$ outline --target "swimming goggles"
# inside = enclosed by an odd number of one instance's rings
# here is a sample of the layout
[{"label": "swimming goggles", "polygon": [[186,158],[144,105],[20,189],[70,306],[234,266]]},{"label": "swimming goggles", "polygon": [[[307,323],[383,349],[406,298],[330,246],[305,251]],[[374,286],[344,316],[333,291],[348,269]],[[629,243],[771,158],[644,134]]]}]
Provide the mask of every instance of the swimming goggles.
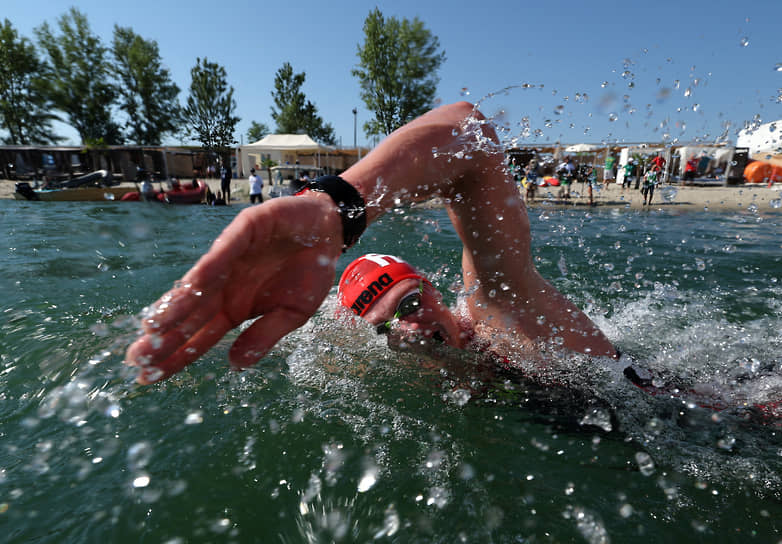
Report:
[{"label": "swimming goggles", "polygon": [[381,323],[376,326],[376,332],[380,335],[388,333],[393,322],[402,318],[413,314],[421,308],[421,304],[423,291],[423,281],[421,281],[417,290],[406,295],[401,299],[396,309],[392,319]]}]

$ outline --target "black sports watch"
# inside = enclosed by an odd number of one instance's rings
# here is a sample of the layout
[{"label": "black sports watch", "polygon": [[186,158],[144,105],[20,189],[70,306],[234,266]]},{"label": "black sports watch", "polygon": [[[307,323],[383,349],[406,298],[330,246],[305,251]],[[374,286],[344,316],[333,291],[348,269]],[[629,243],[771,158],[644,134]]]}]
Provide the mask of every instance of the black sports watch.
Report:
[{"label": "black sports watch", "polygon": [[343,226],[343,253],[357,242],[366,228],[366,206],[364,200],[354,186],[338,176],[321,176],[309,182],[297,195],[307,190],[326,193],[330,196],[337,206]]}]

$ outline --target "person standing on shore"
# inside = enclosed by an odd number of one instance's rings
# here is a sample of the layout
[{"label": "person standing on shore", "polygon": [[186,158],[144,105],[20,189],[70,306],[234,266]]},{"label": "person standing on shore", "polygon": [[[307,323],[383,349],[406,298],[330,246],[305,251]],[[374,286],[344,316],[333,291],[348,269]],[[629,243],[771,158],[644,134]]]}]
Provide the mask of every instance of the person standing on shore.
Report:
[{"label": "person standing on shore", "polygon": [[666,161],[666,159],[662,156],[662,152],[658,152],[658,153],[652,160],[653,166],[657,169],[658,183],[664,181],[664,172]]},{"label": "person standing on shore", "polygon": [[659,170],[657,166],[653,165],[647,172],[645,176],[643,186],[641,190],[643,197],[643,205],[651,205],[655,187],[658,181]]},{"label": "person standing on shore", "polygon": [[256,170],[253,168],[250,169],[251,174],[248,179],[249,185],[249,195],[251,204],[255,204],[256,200],[260,203],[263,203],[263,194],[262,196],[263,182],[261,176],[256,174]]},{"label": "person standing on shore", "polygon": [[230,186],[232,178],[232,171],[230,166],[227,161],[223,160],[220,174],[221,176],[221,190],[224,195],[226,204],[230,203],[231,198],[230,195]]},{"label": "person standing on shore", "polygon": [[622,185],[622,191],[624,192],[625,188],[630,188],[632,180],[632,176],[635,168],[633,163],[633,159],[629,159],[627,163],[623,167],[624,173]]},{"label": "person standing on shore", "polygon": [[605,160],[603,181],[607,184],[615,180],[615,175],[616,157],[612,155],[607,155]]},{"label": "person standing on shore", "polygon": [[535,194],[538,184],[539,170],[537,160],[533,158],[527,165],[524,170],[524,178],[526,181],[526,199],[529,203],[535,200]]},{"label": "person standing on shore", "polygon": [[564,199],[569,199],[571,195],[570,189],[571,185],[574,181],[576,172],[576,166],[573,161],[572,157],[568,157],[558,166],[557,170],[562,188],[560,193]]}]

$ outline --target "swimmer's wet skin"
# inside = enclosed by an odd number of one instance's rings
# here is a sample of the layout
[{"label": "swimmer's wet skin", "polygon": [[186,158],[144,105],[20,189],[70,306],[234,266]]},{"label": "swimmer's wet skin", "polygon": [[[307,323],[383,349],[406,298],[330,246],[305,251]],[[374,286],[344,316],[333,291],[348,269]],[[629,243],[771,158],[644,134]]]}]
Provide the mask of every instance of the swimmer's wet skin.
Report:
[{"label": "swimmer's wet skin", "polygon": [[[443,304],[441,294],[413,268],[388,256],[367,256],[362,262],[395,269],[394,275],[379,272],[365,285],[346,275],[342,304],[374,326],[391,321],[388,339],[407,334],[425,339],[442,338],[447,345],[462,349],[474,341],[490,344],[497,335],[514,335],[514,350],[534,355],[538,346],[547,345],[595,357],[615,357],[616,349],[597,326],[578,308],[539,274],[532,257],[529,218],[517,187],[506,166],[506,158],[495,128],[471,103],[461,102],[434,109],[390,134],[372,152],[340,175],[315,179],[300,196],[277,198],[242,211],[180,282],[156,307],[154,315],[144,323],[144,335],[128,348],[127,361],[142,367],[137,381],[148,383],[166,378],[195,361],[229,331],[252,319],[252,324],[239,335],[228,354],[232,365],[241,368],[255,364],[286,334],[303,325],[315,314],[333,285],[337,262],[344,250],[357,242],[365,227],[396,206],[441,197],[462,244],[462,278],[466,295],[459,319]],[[419,309],[401,308],[400,301],[420,288]]]}]

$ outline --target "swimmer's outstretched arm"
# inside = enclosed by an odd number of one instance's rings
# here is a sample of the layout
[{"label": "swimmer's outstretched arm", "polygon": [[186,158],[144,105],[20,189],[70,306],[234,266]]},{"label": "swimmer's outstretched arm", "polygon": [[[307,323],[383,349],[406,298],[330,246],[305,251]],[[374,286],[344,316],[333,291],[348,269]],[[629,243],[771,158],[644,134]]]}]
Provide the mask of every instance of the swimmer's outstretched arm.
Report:
[{"label": "swimmer's outstretched arm", "polygon": [[[369,223],[399,202],[422,201],[438,194],[449,200],[449,214],[464,244],[463,265],[474,317],[491,323],[497,328],[516,328],[531,339],[563,337],[564,347],[599,354],[613,354],[612,346],[583,314],[539,276],[531,260],[528,218],[514,183],[510,183],[504,169],[504,158],[493,129],[470,104],[463,102],[435,109],[392,133],[366,157],[341,175],[358,190],[367,204],[367,219]],[[242,211],[180,282],[153,305],[143,323],[144,334],[127,351],[126,362],[140,367],[139,381],[146,384],[169,376],[194,361],[232,329],[248,319],[262,316],[238,337],[228,355],[233,366],[246,367],[258,361],[281,337],[305,323],[315,313],[333,284],[343,238],[342,227],[335,205],[327,194],[308,192],[302,196],[281,198]],[[508,296],[491,296],[492,291]]]}]

